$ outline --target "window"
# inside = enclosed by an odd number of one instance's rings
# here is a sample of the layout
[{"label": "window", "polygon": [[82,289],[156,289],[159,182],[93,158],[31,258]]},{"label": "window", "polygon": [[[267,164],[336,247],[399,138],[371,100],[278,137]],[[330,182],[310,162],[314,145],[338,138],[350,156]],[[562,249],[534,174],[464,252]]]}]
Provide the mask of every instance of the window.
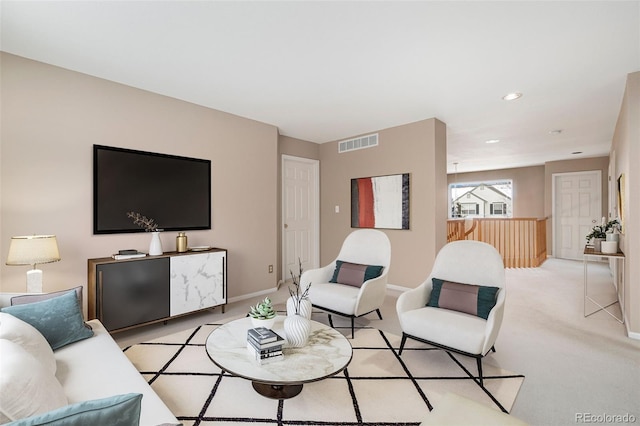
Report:
[{"label": "window", "polygon": [[490,204],[490,214],[493,215],[505,215],[507,210],[506,203],[502,202],[495,202]]},{"label": "window", "polygon": [[512,217],[512,180],[498,180],[492,181],[453,183],[449,185],[450,218],[463,218],[468,216],[483,217],[491,217],[495,216],[506,217]]},{"label": "window", "polygon": [[461,211],[462,217],[470,215],[477,215],[479,212],[479,205],[476,203],[461,203]]}]

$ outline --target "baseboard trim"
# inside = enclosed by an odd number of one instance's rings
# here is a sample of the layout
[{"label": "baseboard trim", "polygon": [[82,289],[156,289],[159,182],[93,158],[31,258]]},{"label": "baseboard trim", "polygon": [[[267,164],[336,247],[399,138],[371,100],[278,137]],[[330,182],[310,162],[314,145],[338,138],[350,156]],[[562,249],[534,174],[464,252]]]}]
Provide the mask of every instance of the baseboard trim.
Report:
[{"label": "baseboard trim", "polygon": [[395,285],[393,284],[387,284],[386,289],[387,287],[387,290],[399,291],[400,292],[405,292],[412,289],[408,287]]},{"label": "baseboard trim", "polygon": [[260,296],[262,296],[277,292],[278,288],[276,286],[276,288],[264,290],[257,292],[252,293],[231,298],[227,299],[227,303],[233,303],[249,299]]},{"label": "baseboard trim", "polygon": [[640,333],[630,331],[627,318],[625,318],[625,326],[627,334],[627,335],[630,339],[639,340],[640,340]]}]

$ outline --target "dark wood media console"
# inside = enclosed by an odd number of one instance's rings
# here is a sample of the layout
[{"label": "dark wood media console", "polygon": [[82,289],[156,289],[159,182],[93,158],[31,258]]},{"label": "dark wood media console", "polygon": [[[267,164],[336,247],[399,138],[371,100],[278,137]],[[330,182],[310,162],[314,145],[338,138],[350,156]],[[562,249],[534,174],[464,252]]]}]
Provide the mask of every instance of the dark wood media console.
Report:
[{"label": "dark wood media console", "polygon": [[223,313],[227,298],[227,250],[218,248],[213,248],[205,251],[180,253],[168,252],[162,255],[122,260],[115,260],[111,257],[88,259],[88,319],[98,318],[110,332],[120,331],[189,314],[222,305]]}]

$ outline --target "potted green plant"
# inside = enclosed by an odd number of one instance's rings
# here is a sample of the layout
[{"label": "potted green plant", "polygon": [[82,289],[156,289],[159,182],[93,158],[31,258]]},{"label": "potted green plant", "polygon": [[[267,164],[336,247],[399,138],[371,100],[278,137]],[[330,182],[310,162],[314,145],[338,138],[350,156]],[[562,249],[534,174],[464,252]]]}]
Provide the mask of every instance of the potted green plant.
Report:
[{"label": "potted green plant", "polygon": [[601,242],[606,239],[608,233],[613,233],[614,231],[619,229],[619,221],[615,219],[606,222],[604,216],[601,224],[593,227],[591,231],[586,237],[587,243],[593,240],[594,250],[599,252],[601,249]]},{"label": "potted green plant", "polygon": [[251,319],[253,327],[259,327],[272,328],[275,322],[276,312],[272,306],[272,302],[269,297],[265,297],[265,299],[254,306],[250,306],[250,310],[248,314]]}]

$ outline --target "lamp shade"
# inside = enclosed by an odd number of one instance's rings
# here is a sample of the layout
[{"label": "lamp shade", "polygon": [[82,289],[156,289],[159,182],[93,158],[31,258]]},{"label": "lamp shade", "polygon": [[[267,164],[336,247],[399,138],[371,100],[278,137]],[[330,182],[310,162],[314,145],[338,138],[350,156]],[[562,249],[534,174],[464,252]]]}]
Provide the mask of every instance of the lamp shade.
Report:
[{"label": "lamp shade", "polygon": [[55,235],[35,235],[31,236],[17,236],[11,238],[6,265],[33,265],[47,263],[55,262],[60,260],[59,252],[56,237]]}]

